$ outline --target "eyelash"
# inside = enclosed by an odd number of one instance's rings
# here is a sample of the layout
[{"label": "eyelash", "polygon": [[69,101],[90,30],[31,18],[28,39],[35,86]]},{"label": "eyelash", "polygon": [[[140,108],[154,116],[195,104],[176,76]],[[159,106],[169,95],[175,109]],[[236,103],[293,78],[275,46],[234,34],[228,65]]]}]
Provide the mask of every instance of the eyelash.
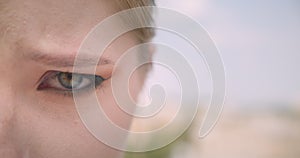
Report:
[{"label": "eyelash", "polygon": [[[53,90],[60,93],[68,96],[72,96],[73,92],[74,91],[78,92],[82,92],[96,88],[102,84],[102,82],[106,80],[103,77],[95,75],[83,74],[66,72],[54,71],[49,71],[45,73],[41,79],[41,81],[38,86],[37,90],[41,91],[42,90]],[[77,81],[73,80],[77,79]],[[95,82],[94,84],[91,82]],[[84,83],[83,87],[82,83]]]}]

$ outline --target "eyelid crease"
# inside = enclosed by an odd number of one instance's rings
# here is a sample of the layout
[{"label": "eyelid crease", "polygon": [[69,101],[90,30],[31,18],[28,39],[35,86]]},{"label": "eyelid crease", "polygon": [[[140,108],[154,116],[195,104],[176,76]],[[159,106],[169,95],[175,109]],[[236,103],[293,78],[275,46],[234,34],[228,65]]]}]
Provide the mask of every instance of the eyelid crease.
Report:
[{"label": "eyelid crease", "polygon": [[[66,55],[64,56],[60,55],[56,55],[48,53],[49,54],[44,53],[40,53],[36,51],[29,53],[30,54],[29,57],[30,59],[43,64],[46,65],[50,65],[56,67],[65,67],[84,66],[90,66],[109,65],[114,65],[114,62],[108,57],[104,57],[102,56],[99,60],[95,60],[98,59],[88,54],[87,55],[79,57],[76,58],[76,62],[75,60],[75,56],[71,55]],[[62,54],[64,53],[60,53],[58,54]]]}]

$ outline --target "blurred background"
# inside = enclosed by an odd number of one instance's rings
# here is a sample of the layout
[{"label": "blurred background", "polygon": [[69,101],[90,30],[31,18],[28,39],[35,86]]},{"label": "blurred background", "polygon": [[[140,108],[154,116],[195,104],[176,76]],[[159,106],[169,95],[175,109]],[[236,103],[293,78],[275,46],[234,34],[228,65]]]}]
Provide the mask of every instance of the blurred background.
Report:
[{"label": "blurred background", "polygon": [[[175,48],[182,53],[194,67],[200,82],[200,96],[201,100],[199,112],[190,129],[179,139],[163,149],[146,153],[128,153],[127,157],[146,157],[197,158],[201,157],[208,158],[296,158],[300,157],[300,34],[300,0],[253,0],[249,1],[223,0],[156,0],[158,6],[173,9],[187,15],[195,20],[208,31],[218,48],[223,59],[226,71],[226,80],[227,91],[226,100],[222,114],[217,124],[210,134],[202,140],[198,138],[198,131],[205,112],[209,104],[211,92],[211,84],[209,72],[202,57],[185,41],[173,34],[163,31],[158,31],[154,41],[166,44]],[[168,110],[162,111],[156,121],[152,121],[148,125],[154,127],[162,125],[171,119],[172,111],[172,105],[177,101],[180,94],[180,87],[174,75],[165,68],[155,64],[144,89],[146,94],[153,83],[161,83],[169,95]],[[132,129],[142,128],[137,120]],[[179,21],[177,25],[185,25]],[[159,57],[159,49],[155,57]]]}]

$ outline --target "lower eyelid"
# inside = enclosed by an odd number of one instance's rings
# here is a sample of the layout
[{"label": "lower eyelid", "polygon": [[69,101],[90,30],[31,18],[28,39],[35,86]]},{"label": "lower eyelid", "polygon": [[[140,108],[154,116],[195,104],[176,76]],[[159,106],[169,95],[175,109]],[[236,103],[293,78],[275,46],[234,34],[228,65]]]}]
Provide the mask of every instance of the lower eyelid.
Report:
[{"label": "lower eyelid", "polygon": [[[77,95],[81,96],[88,95],[95,91],[97,95],[101,92],[101,94],[105,93],[105,91],[108,85],[109,82],[110,81],[105,79],[103,82],[94,88],[88,88],[80,90],[77,91]],[[50,89],[45,89],[45,92],[51,93],[51,94],[63,97],[69,98],[73,98],[74,94],[73,91],[69,90],[70,91],[66,90],[56,90],[52,88],[48,88]]]}]

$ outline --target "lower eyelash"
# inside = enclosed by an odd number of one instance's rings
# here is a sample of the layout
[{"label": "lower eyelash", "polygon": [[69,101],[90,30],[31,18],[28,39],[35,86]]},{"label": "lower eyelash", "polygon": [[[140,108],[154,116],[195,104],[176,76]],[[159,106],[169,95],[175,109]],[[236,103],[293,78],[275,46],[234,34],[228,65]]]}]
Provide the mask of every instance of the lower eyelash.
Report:
[{"label": "lower eyelash", "polygon": [[[65,97],[73,97],[74,95],[73,91],[77,91],[75,92],[80,95],[84,93],[88,93],[88,92],[93,90],[102,89],[103,85],[103,84],[107,79],[104,78],[100,76],[97,76],[99,80],[95,81],[95,85],[94,86],[90,85],[84,88],[76,90],[71,90],[73,89],[67,90],[57,90],[57,89],[52,87],[51,82],[49,84],[49,80],[57,80],[58,74],[62,72],[56,71],[47,71],[41,78],[37,90],[44,90],[50,92],[52,92]],[[60,81],[56,81],[58,82]]]},{"label": "lower eyelash", "polygon": [[71,91],[56,91],[57,94],[62,95],[65,97],[73,97],[73,92]]},{"label": "lower eyelash", "polygon": [[[104,86],[103,82],[104,84],[106,80],[106,78],[102,83],[93,88],[91,87],[93,86],[90,86],[80,90],[78,90],[76,91],[75,89],[76,93],[79,93],[77,94],[81,95],[85,93],[92,92],[93,90],[97,91],[98,90],[102,90],[103,93],[104,91]],[[63,95],[65,97],[74,97],[74,94],[72,90],[68,90],[70,91],[55,91],[55,93],[59,95]]]}]

